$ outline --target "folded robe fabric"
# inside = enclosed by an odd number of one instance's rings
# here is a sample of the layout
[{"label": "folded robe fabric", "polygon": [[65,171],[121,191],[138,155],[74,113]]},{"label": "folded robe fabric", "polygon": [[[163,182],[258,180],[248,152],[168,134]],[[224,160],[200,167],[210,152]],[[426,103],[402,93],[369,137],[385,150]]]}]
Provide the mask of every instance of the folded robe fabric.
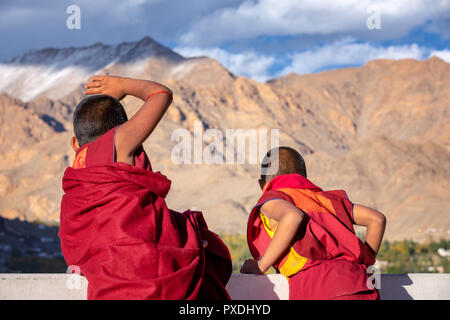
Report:
[{"label": "folded robe fabric", "polygon": [[255,259],[259,259],[264,253],[271,240],[275,230],[271,230],[264,215],[260,211],[261,206],[266,202],[276,199],[282,199],[293,204],[304,212],[305,216],[291,246],[274,265],[278,272],[282,273],[289,279],[290,299],[379,299],[377,290],[369,288],[367,284],[368,275],[366,271],[367,267],[375,262],[374,256],[370,250],[355,234],[353,227],[352,204],[343,190],[324,191],[299,174],[280,175],[269,182],[257,204],[253,209],[249,217],[247,234],[249,249]]},{"label": "folded robe fabric", "polygon": [[[181,213],[168,208],[164,199],[170,188],[170,181],[162,174],[151,171],[150,163],[142,147],[137,150],[134,166],[114,161],[114,128],[103,136],[79,149],[73,166],[66,169],[63,179],[63,189],[65,193],[62,198],[60,226],[59,233],[62,251],[68,265],[77,265],[88,281],[88,299],[229,299],[225,286],[231,275],[231,258],[227,248],[216,234],[209,231],[201,213],[188,211]],[[202,240],[209,241],[206,250],[202,244]]]}]

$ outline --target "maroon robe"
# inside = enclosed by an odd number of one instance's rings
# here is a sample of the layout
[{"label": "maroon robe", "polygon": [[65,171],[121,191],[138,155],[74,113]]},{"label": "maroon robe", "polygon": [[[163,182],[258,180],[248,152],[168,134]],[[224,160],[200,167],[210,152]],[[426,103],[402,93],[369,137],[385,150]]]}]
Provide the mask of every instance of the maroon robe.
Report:
[{"label": "maroon robe", "polygon": [[[188,211],[181,213],[168,209],[164,199],[169,191],[171,182],[163,175],[158,172],[152,172],[150,162],[142,147],[138,148],[135,154],[135,166],[115,161],[114,128],[96,140],[79,148],[73,167],[66,168],[63,179],[63,189],[65,193],[62,199],[59,235],[61,240],[62,251],[68,265],[77,265],[88,281],[88,299],[230,299],[225,287],[231,275],[231,259],[228,249],[217,235],[209,231],[201,213]],[[206,250],[202,244],[202,240],[208,240]]]},{"label": "maroon robe", "polygon": [[305,216],[290,247],[274,265],[275,269],[286,275],[289,281],[290,299],[379,299],[378,290],[369,288],[367,284],[368,275],[366,271],[367,267],[375,262],[374,257],[368,246],[358,239],[353,228],[352,204],[343,190],[330,191],[324,191],[299,174],[280,175],[269,182],[257,204],[253,209],[249,217],[247,234],[249,249],[255,259],[259,259],[264,253],[271,240],[260,214],[260,208],[265,202],[277,199],[281,199],[289,202],[305,212]]}]

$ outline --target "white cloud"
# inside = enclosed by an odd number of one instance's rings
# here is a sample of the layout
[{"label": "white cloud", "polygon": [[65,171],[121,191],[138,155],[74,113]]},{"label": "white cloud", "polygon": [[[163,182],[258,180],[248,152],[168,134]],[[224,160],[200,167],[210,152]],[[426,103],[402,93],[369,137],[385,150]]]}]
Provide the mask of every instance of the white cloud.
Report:
[{"label": "white cloud", "polygon": [[288,73],[293,72],[300,74],[307,73],[313,73],[328,67],[333,66],[361,65],[372,59],[402,59],[407,58],[422,59],[426,57],[427,49],[419,47],[417,44],[384,47],[380,46],[375,46],[369,43],[358,43],[350,39],[344,39],[319,48],[297,53],[291,55],[291,63],[282,70],[279,75],[284,75]]},{"label": "white cloud", "polygon": [[[356,36],[361,39],[390,39],[405,35],[415,27],[445,18],[449,18],[450,6],[450,0],[402,0],[392,1],[384,0],[380,1],[366,0],[306,0],[302,1],[284,0],[264,0],[252,1],[248,0],[235,7],[230,7],[217,10],[204,17],[193,25],[191,29],[181,37],[182,42],[191,45],[208,45],[220,43],[230,40],[252,38],[263,35],[275,36],[280,35],[347,35]],[[381,22],[381,30],[368,30],[366,22],[372,13],[367,11],[370,7],[379,9]]]},{"label": "white cloud", "polygon": [[434,56],[438,57],[447,62],[450,63],[450,50],[435,50],[431,52],[429,56],[431,57]]},{"label": "white cloud", "polygon": [[219,48],[209,48],[187,47],[178,47],[173,50],[186,57],[207,56],[217,60],[228,69],[235,74],[242,75],[252,78],[259,81],[264,81],[270,78],[269,69],[275,61],[275,57],[256,53],[252,51],[247,51],[239,53],[232,53]]},{"label": "white cloud", "polygon": [[[220,48],[180,47],[173,49],[185,57],[202,56],[208,56],[219,61],[223,65],[235,74],[246,76],[254,79],[258,81],[265,81],[271,78],[285,75],[291,72],[299,74],[314,73],[326,69],[353,66],[360,66],[373,59],[402,59],[411,58],[419,60],[428,58],[432,56],[437,56],[450,63],[450,50],[435,50],[420,46],[414,43],[409,45],[378,46],[368,42],[358,42],[354,39],[350,38],[344,38],[344,39],[305,51],[287,54],[283,56],[258,54],[253,51],[246,51],[238,53],[232,53]],[[271,71],[274,67],[275,63],[282,60],[287,62],[283,69],[275,74]]]}]

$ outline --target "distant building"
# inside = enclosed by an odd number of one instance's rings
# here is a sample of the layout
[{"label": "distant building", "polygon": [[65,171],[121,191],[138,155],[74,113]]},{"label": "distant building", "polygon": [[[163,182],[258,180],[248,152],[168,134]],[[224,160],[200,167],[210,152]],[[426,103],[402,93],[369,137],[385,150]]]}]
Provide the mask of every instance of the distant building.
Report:
[{"label": "distant building", "polygon": [[447,250],[443,248],[439,248],[437,251],[438,254],[443,257],[450,257],[450,250]]},{"label": "distant building", "polygon": [[439,266],[435,267],[431,266],[426,269],[430,272],[444,273],[444,268],[443,266]]}]

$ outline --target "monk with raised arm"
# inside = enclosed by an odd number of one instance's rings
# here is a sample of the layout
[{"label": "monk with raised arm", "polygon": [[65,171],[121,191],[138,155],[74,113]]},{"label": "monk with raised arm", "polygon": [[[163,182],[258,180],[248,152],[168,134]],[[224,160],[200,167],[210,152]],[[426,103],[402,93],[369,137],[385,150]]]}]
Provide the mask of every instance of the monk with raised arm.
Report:
[{"label": "monk with raised arm", "polygon": [[[156,127],[172,101],[172,92],[164,85],[151,81],[109,76],[94,76],[87,85],[84,93],[88,96],[78,104],[73,116],[75,134],[71,142],[75,155],[75,160],[72,166],[66,169],[62,183],[64,194],[62,199],[59,235],[64,258],[73,272],[78,270],[88,279],[88,299],[229,299],[225,286],[231,274],[231,259],[227,248],[216,234],[209,231],[201,213],[188,211],[181,213],[169,209],[164,200],[169,191],[171,182],[159,172],[153,172],[149,159],[142,145]],[[129,120],[120,100],[127,95],[131,95],[145,101],[139,111]]]},{"label": "monk with raised arm", "polygon": [[[376,210],[363,206],[351,203],[344,191],[324,191],[307,179],[305,162],[300,154],[292,148],[280,147],[268,152],[263,162],[262,173],[259,182],[263,194],[250,214],[247,231],[248,243],[253,259],[246,260],[241,269],[242,273],[263,274],[272,266],[289,280],[289,299],[362,299],[366,300],[379,299],[379,293],[368,278],[367,267],[375,263],[375,258],[381,244],[385,228],[386,220],[383,214]],[[355,234],[354,224],[368,227],[364,243]]]}]

